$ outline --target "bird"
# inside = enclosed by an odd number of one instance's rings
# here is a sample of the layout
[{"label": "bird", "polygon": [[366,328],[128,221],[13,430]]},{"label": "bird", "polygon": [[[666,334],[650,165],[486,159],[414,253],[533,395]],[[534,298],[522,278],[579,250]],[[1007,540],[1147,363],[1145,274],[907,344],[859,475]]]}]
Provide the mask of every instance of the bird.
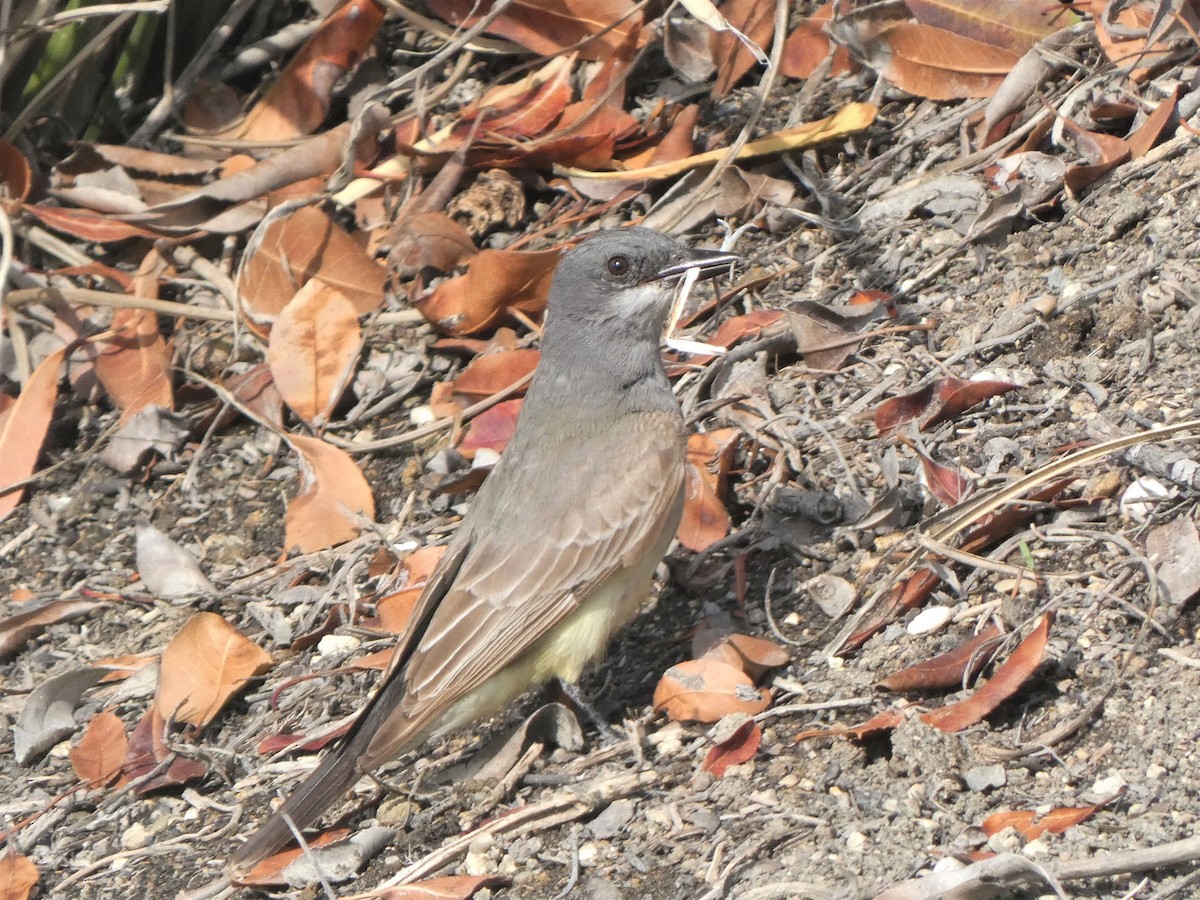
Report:
[{"label": "bird", "polygon": [[473,499],[439,563],[425,585],[378,687],[343,739],[253,835],[232,853],[226,869],[236,878],[291,842],[294,830],[308,827],[362,776],[426,741],[437,739],[500,710],[534,686],[556,678],[569,685],[603,655],[613,634],[633,617],[648,596],[653,575],[679,528],[684,493],[685,423],[663,366],[660,345],[665,321],[684,274],[711,279],[741,259],[730,252],[696,249],[652,229],[633,226],[602,230],[584,239],[560,259],[551,282],[539,361],[525,397],[511,441]]}]

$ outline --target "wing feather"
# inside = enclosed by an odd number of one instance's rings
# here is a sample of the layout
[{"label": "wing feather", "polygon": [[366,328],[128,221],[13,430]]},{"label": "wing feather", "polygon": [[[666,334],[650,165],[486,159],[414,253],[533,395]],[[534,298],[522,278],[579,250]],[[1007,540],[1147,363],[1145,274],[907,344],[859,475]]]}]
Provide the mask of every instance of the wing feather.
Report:
[{"label": "wing feather", "polygon": [[[644,547],[661,545],[664,529],[675,530],[683,482],[684,436],[678,416],[665,413],[626,417],[603,431],[578,431],[558,437],[552,451],[532,455],[541,460],[541,472],[524,472],[516,464],[504,469],[505,456],[485,484],[460,528],[469,535],[469,545],[451,586],[433,612],[417,646],[407,658],[402,674],[406,690],[396,712],[400,720],[379,732],[364,757],[383,760],[414,731],[436,722],[437,716],[522,655],[572,613],[595,586],[631,564],[644,564]],[[580,501],[556,521],[547,520],[546,510],[563,505],[563,494],[579,495]],[[487,534],[476,533],[474,523],[482,520],[490,523]],[[517,496],[511,486],[532,493]]]}]

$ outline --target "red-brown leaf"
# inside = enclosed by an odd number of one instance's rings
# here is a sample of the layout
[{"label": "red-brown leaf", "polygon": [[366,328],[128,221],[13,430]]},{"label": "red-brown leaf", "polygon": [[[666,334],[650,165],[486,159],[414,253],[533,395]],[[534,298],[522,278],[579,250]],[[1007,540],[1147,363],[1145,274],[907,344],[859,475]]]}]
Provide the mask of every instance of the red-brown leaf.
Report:
[{"label": "red-brown leaf", "polygon": [[285,549],[298,548],[301,553],[314,552],[353,539],[361,530],[357,520],[359,516],[373,520],[376,513],[370,486],[352,458],[344,451],[317,438],[289,434],[286,439],[297,450],[301,460],[301,485],[299,493],[288,505],[285,520]]},{"label": "red-brown leaf", "polygon": [[896,692],[925,691],[961,686],[965,677],[973,677],[990,659],[990,646],[996,642],[1001,631],[993,624],[989,624],[983,631],[953,649],[934,657],[903,669],[877,682],[876,687]]},{"label": "red-brown leaf", "polygon": [[979,722],[1018,690],[1036,669],[1042,660],[1049,633],[1052,616],[1047,612],[1008,659],[998,667],[994,675],[973,694],[964,700],[922,714],[921,720],[945,732],[958,732]]},{"label": "red-brown leaf", "polygon": [[80,742],[69,750],[69,757],[76,775],[91,786],[106,784],[121,774],[121,770],[128,752],[128,739],[123,721],[110,709],[95,715],[90,722]]},{"label": "red-brown leaf", "polygon": [[706,755],[702,768],[718,777],[723,777],[729,767],[743,763],[752,759],[761,743],[762,735],[759,726],[751,719],[746,721],[726,739],[712,747]]}]

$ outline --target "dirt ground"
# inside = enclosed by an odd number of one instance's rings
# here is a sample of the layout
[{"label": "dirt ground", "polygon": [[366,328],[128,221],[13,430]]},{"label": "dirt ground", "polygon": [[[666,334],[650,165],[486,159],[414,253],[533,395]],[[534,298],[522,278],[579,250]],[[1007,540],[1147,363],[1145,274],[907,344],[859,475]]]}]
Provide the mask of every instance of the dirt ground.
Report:
[{"label": "dirt ground", "polygon": [[[953,561],[930,603],[950,608],[953,620],[931,634],[910,635],[902,618],[841,659],[825,652],[842,625],[819,607],[811,579],[837,575],[869,593],[897,559],[883,556],[939,507],[922,487],[914,447],[878,434],[871,418],[880,401],[944,375],[991,375],[1021,386],[919,436],[922,450],[942,463],[960,466],[980,488],[1003,483],[1086,443],[1195,417],[1199,411],[1200,140],[1186,129],[1143,159],[1123,165],[1079,198],[1016,221],[1014,234],[967,241],[963,233],[989,200],[977,165],[956,173],[958,127],[978,105],[920,103],[886,88],[879,118],[866,135],[811,155],[823,176],[818,203],[805,194],[792,205],[826,216],[826,227],[774,208],[738,246],[751,262],[746,277],[797,267],[734,301],[734,313],[810,300],[839,305],[857,288],[900,293],[900,323],[930,326],[869,337],[835,372],[809,368],[786,337],[761,340],[709,384],[695,428],[740,427],[798,463],[780,486],[766,457],[742,446],[729,499],[734,535],[701,558],[676,549],[660,593],[583,686],[623,737],[608,742],[586,723],[581,748],[549,747],[509,783],[471,780],[481,747],[545,701],[541,692],[504,717],[404,759],[381,775],[395,793],[379,807],[369,786],[343,808],[353,830],[381,824],[395,833],[341,893],[364,892],[489,816],[545,807],[523,832],[477,839],[435,871],[503,874],[512,883],[476,894],[508,898],[865,898],[977,850],[1014,851],[1041,868],[1196,837],[1200,799],[1200,678],[1196,606],[1152,591],[1146,536],[1167,521],[1197,518],[1195,490],[1181,483],[1142,520],[1117,503],[1147,464],[1116,453],[1079,471],[1064,496],[1094,499],[1080,508],[1046,510],[990,555],[994,563],[1036,562],[1037,582]],[[40,868],[43,897],[168,897],[217,879],[229,849],[313,760],[311,756],[262,759],[254,748],[266,734],[313,730],[355,711],[375,674],[340,672],[291,685],[272,710],[272,693],[291,679],[329,670],[387,642],[360,630],[326,658],[272,638],[272,617],[285,616],[292,634],[371,588],[364,561],[385,541],[442,542],[460,509],[420,480],[437,442],[370,459],[381,527],[345,549],[308,558],[300,587],[295,564],[276,565],[285,496],[294,491],[296,468],[245,423],[133,480],[115,475],[97,457],[115,413],[81,406],[63,413],[47,451],[52,464],[19,510],[0,525],[0,597],[22,588],[44,599],[93,592],[114,598],[99,612],[51,627],[4,665],[0,712],[11,725],[34,685],[90,660],[158,650],[197,609],[216,611],[273,653],[277,665],[180,752],[204,760],[210,775],[186,789],[143,796],[88,790],[51,802],[76,785],[64,741],[27,767],[15,764],[10,727],[0,732],[0,816],[8,825],[39,813],[15,842]],[[1054,611],[1047,656],[1032,678],[980,726],[946,735],[910,716],[890,735],[793,740],[797,733],[822,724],[856,724],[902,701],[873,687],[886,674],[955,646],[988,617],[1023,635],[1040,612]],[[688,657],[687,633],[714,610],[737,616],[742,630],[788,641],[795,661],[778,672],[758,754],[718,778],[700,769],[706,752],[735,725],[671,725],[650,710],[652,690],[666,666]],[[134,528],[146,518],[198,555],[219,592],[183,606],[152,599],[135,586]],[[1071,897],[1200,897],[1200,870],[1194,862],[1063,883]],[[1104,801],[1102,809],[1064,832],[1026,842],[1009,829],[988,839],[980,825],[994,811],[1080,807]],[[149,702],[154,682],[139,678],[88,692],[74,721],[111,706],[131,724]],[[782,502],[775,488],[835,494],[845,521],[818,525]],[[375,340],[420,349],[433,339],[426,327],[393,330]],[[796,101],[795,84],[774,96],[770,116],[786,120]],[[735,595],[735,559],[748,571],[744,609]],[[1041,746],[1050,730],[1079,716],[1078,728]],[[1052,893],[1037,881],[1010,889],[1014,897]],[[891,515],[863,517],[887,495],[893,478]],[[956,698],[953,693],[909,697],[919,708]],[[1192,458],[1194,440],[1158,446]],[[415,489],[417,498],[403,525],[395,522]],[[777,162],[766,169],[784,180],[792,171]],[[841,87],[869,93],[869,77]],[[312,886],[280,894],[320,897]]]}]

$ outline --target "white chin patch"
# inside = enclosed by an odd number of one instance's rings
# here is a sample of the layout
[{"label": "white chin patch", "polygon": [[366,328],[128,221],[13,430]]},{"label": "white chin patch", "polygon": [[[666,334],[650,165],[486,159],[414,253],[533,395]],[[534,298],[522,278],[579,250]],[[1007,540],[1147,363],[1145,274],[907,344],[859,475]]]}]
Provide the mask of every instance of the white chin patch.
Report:
[{"label": "white chin patch", "polygon": [[624,317],[635,317],[665,302],[670,296],[673,291],[673,287],[659,282],[637,286],[620,291],[614,304],[617,311]]}]

